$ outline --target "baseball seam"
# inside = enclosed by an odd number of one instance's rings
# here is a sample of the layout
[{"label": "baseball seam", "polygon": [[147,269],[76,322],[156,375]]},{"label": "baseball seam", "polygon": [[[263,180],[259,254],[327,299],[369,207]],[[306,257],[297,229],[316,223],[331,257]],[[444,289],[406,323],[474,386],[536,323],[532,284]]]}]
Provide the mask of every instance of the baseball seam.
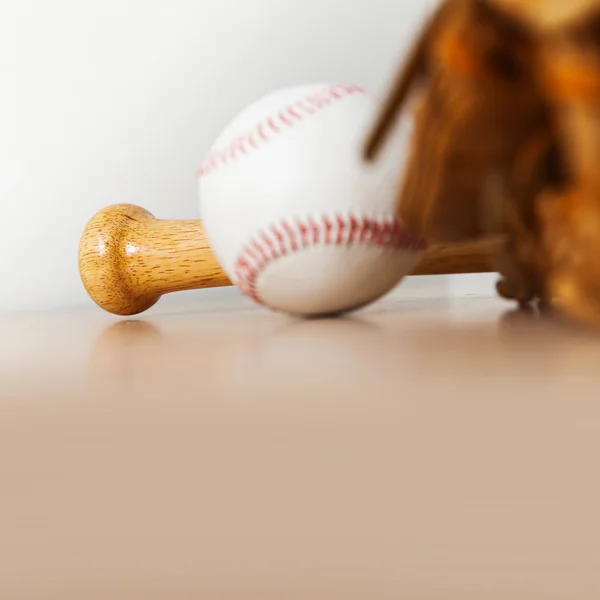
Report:
[{"label": "baseball seam", "polygon": [[223,166],[227,165],[252,151],[257,150],[276,136],[293,127],[298,122],[302,121],[327,107],[333,102],[355,94],[366,94],[366,90],[356,85],[337,84],[328,86],[318,92],[311,93],[304,98],[286,106],[276,113],[259,122],[252,130],[237,137],[228,146],[211,150],[204,159],[197,171],[197,178],[203,177]]},{"label": "baseball seam", "polygon": [[256,287],[258,276],[268,264],[279,258],[290,255],[299,250],[319,245],[328,246],[339,246],[361,244],[420,253],[427,248],[425,241],[405,228],[394,218],[381,219],[351,214],[343,215],[339,214],[334,216],[324,215],[292,220],[283,219],[280,223],[272,225],[247,241],[234,263],[234,272],[236,279],[236,284],[243,293],[261,305],[266,306]]}]

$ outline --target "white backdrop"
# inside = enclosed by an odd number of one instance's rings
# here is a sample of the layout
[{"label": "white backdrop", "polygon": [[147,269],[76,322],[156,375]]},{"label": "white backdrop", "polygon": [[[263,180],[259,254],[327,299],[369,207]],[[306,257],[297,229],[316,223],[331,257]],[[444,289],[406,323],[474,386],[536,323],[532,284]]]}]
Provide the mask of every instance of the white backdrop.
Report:
[{"label": "white backdrop", "polygon": [[125,202],[139,203],[160,218],[197,218],[199,214],[194,173],[200,160],[222,128],[239,110],[262,95],[280,87],[316,81],[339,81],[359,84],[379,94],[385,90],[415,32],[434,0],[63,0],[0,0],[0,197],[3,205],[0,226],[0,310],[67,308],[89,304],[77,271],[77,248],[82,229],[93,214],[108,203]]}]

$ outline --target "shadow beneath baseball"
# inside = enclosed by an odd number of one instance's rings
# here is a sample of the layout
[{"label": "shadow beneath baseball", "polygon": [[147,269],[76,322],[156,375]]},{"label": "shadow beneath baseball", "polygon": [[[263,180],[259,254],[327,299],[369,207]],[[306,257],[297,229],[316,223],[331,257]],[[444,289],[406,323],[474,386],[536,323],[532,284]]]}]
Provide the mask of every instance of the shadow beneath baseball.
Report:
[{"label": "shadow beneath baseball", "polygon": [[[256,338],[245,350],[244,365],[240,366],[239,375],[251,382],[258,378],[263,379],[267,378],[273,386],[297,386],[308,389],[322,389],[324,380],[331,384],[335,382],[336,389],[342,389],[348,381],[355,381],[355,376],[362,371],[369,372],[374,361],[387,335],[382,327],[366,319],[354,315],[341,318],[297,319],[283,324],[265,336]],[[353,377],[349,378],[348,373],[353,373]]]},{"label": "shadow beneath baseball", "polygon": [[360,334],[361,332],[370,333],[381,331],[381,327],[377,324],[360,316],[355,314],[356,310],[334,315],[314,315],[310,316],[294,317],[280,328],[275,335],[298,335],[302,336],[314,334],[320,337],[325,335],[344,336]]}]

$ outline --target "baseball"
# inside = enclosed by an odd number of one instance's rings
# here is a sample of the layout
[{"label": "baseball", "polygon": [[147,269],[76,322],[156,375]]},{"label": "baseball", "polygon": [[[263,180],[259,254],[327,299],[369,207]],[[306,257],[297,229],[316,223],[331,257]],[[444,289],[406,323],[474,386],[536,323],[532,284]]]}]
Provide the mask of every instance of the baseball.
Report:
[{"label": "baseball", "polygon": [[381,158],[374,164],[364,164],[361,155],[362,147],[379,108],[379,100],[356,85],[316,84],[291,87],[271,93],[247,107],[222,131],[200,166],[197,174],[200,211],[207,238],[216,257],[231,280],[242,292],[258,303],[275,311],[307,316],[334,315],[359,309],[387,294],[413,269],[425,248],[424,242],[403,227],[395,215],[396,194],[406,143],[401,127],[392,135]]}]

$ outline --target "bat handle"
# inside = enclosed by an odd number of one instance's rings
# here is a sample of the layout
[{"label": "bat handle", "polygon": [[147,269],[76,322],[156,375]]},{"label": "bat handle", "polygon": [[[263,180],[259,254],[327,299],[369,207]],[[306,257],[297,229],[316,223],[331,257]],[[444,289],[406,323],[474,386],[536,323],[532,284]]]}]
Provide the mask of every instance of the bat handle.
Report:
[{"label": "bat handle", "polygon": [[145,209],[131,204],[114,204],[106,207],[95,214],[86,225],[80,240],[78,261],[80,275],[85,289],[94,302],[103,309],[114,314],[125,316],[139,314],[152,306],[166,293],[195,289],[231,286],[231,282],[211,251],[200,220],[165,220],[157,219]]}]

